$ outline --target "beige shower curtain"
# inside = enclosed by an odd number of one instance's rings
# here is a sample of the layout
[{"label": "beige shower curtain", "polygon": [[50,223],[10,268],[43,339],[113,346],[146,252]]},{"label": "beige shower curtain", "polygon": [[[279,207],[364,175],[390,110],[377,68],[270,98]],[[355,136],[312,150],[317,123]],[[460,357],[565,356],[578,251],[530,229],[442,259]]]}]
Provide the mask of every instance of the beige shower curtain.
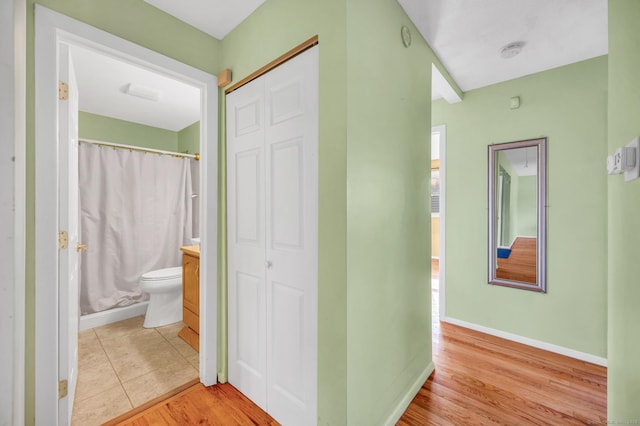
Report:
[{"label": "beige shower curtain", "polygon": [[139,282],[141,275],[149,271],[181,265],[179,246],[189,245],[192,234],[192,185],[189,159],[104,147],[82,143],[79,148],[80,200],[81,239],[88,247],[81,260],[80,310],[83,315],[132,304],[149,298],[140,291]]}]

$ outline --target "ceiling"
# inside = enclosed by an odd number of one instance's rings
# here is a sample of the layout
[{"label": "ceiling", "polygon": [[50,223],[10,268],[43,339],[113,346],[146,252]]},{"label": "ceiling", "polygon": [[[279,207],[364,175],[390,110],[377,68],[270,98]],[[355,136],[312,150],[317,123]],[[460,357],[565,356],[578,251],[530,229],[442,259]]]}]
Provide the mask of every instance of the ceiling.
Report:
[{"label": "ceiling", "polygon": [[[607,0],[398,0],[418,29],[461,89],[467,91],[606,54],[608,50],[607,29]],[[266,0],[250,0],[231,2],[223,0],[144,0],[149,3],[195,27],[219,39],[223,38],[234,28],[261,5]],[[503,59],[500,54],[501,49],[508,44],[519,40],[525,43],[522,53],[510,59]],[[450,91],[442,78],[433,84],[434,98],[443,97],[452,103],[451,98],[439,92]]]},{"label": "ceiling", "polygon": [[[398,0],[418,29],[461,89],[467,91],[606,54],[608,50],[607,27],[607,0]],[[78,76],[81,110],[170,130],[178,131],[199,120],[199,90],[195,88],[151,72],[81,48],[73,48],[73,54]],[[144,0],[148,3],[218,39],[222,39],[267,0],[228,1],[224,0]],[[448,102],[461,101],[457,94],[436,70],[432,87],[434,100],[443,96]],[[159,101],[155,102],[126,95],[123,89],[131,83],[162,92]],[[525,43],[521,53],[511,59],[503,59],[500,54],[502,47],[517,40]]]},{"label": "ceiling", "polygon": [[537,147],[529,147],[525,148],[508,149],[499,152],[504,153],[506,158],[511,164],[515,172],[518,176],[535,176],[537,173]]},{"label": "ceiling", "polygon": [[244,0],[240,1],[218,0],[143,0],[146,2],[208,34],[217,39],[221,40],[262,4],[267,0]]},{"label": "ceiling", "polygon": [[[606,54],[608,50],[607,0],[398,0],[409,16],[461,89],[467,91]],[[510,59],[503,59],[499,53],[504,46],[515,41],[523,41],[525,45],[520,54]]]},{"label": "ceiling", "polygon": [[[200,120],[200,89],[156,73],[77,46],[71,46],[71,54],[75,69],[79,95],[79,109],[86,112],[133,122],[173,131],[178,131]],[[126,87],[132,83],[146,90],[156,91],[160,94],[157,102],[125,94]]]}]

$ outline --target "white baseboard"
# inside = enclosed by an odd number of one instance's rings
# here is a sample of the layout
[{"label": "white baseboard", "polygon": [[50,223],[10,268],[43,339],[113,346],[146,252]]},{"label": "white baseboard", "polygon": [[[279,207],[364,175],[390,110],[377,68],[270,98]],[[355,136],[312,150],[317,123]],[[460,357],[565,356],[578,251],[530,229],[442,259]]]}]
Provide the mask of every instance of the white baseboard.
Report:
[{"label": "white baseboard", "polygon": [[384,423],[386,426],[394,425],[397,423],[409,406],[414,398],[417,394],[422,386],[426,381],[435,369],[434,361],[431,361],[407,391],[407,392],[402,398],[392,413]]},{"label": "white baseboard", "polygon": [[81,331],[109,324],[127,319],[138,316],[145,315],[149,301],[145,301],[124,307],[111,309],[91,314],[81,316],[79,320],[79,331]]},{"label": "white baseboard", "polygon": [[481,332],[530,346],[576,359],[587,362],[606,367],[607,365],[607,359],[602,357],[597,356],[541,341],[521,336],[507,332],[491,328],[457,319],[449,317],[444,317],[442,321]]}]

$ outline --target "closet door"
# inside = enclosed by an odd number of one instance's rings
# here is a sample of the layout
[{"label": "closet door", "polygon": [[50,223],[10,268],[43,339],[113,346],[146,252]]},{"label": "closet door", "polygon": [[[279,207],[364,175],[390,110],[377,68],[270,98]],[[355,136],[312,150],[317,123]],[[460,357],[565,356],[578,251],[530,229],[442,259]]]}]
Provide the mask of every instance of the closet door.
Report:
[{"label": "closet door", "polygon": [[256,80],[227,96],[227,148],[228,224],[228,289],[229,381],[244,394],[266,411],[266,303],[265,280],[265,221],[264,120],[264,81]]},{"label": "closet door", "polygon": [[317,274],[318,146],[318,46],[287,62],[227,96],[227,126],[229,337],[229,382],[284,425],[311,425],[317,423]]},{"label": "closet door", "polygon": [[309,425],[317,423],[317,292],[318,128],[318,46],[265,74],[266,124],[265,132],[266,186],[266,257],[268,266],[266,275],[267,305],[268,413],[284,425]]}]

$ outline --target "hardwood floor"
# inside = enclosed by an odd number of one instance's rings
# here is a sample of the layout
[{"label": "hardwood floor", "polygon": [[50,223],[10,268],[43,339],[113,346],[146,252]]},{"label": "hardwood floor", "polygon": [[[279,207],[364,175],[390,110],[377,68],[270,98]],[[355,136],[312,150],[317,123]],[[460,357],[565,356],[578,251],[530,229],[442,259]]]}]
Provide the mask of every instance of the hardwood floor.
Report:
[{"label": "hardwood floor", "polygon": [[[436,306],[434,310],[433,327],[433,355],[436,368],[397,424],[403,426],[432,425],[469,425],[492,424],[515,425],[536,424],[549,425],[602,424],[606,421],[606,368],[584,362],[439,321]],[[433,295],[437,300],[437,291]]]},{"label": "hardwood floor", "polygon": [[496,272],[497,278],[520,281],[530,283],[536,283],[536,238],[526,238],[518,237],[511,246],[512,252],[508,258],[498,258],[498,268]]},{"label": "hardwood floor", "polygon": [[153,425],[174,426],[197,425],[236,425],[240,426],[269,425],[279,425],[276,421],[229,384],[219,384],[214,386],[206,387],[201,384],[197,384],[170,398],[132,416],[125,415],[113,422],[109,422],[110,425],[127,426],[149,426]]},{"label": "hardwood floor", "polygon": [[[525,425],[530,424],[553,425],[602,424],[606,421],[606,368],[438,321],[437,290],[433,291],[433,353],[436,370],[422,387],[398,423],[402,426],[442,425],[479,425],[484,424]],[[275,421],[230,385],[222,384],[207,388],[199,384],[126,419],[122,418],[109,424],[126,426],[169,425],[278,425]]]}]

